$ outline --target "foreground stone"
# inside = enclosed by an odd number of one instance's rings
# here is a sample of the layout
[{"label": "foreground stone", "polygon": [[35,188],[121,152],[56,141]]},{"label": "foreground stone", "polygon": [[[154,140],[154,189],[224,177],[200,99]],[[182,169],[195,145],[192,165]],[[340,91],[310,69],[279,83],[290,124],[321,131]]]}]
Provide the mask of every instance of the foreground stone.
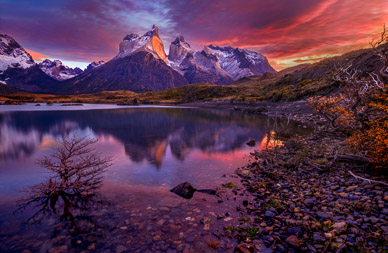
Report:
[{"label": "foreground stone", "polygon": [[192,198],[195,191],[197,191],[197,189],[193,187],[190,183],[186,182],[185,182],[178,185],[172,189],[170,191],[182,197],[187,199],[191,199]]}]

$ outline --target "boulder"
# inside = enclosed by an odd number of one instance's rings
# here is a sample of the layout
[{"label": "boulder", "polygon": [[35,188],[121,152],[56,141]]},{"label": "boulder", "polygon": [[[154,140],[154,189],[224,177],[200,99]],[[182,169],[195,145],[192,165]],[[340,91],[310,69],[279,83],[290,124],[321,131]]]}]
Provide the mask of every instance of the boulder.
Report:
[{"label": "boulder", "polygon": [[170,191],[182,197],[187,199],[191,199],[192,198],[195,191],[197,191],[197,189],[193,187],[190,183],[186,182],[185,182],[178,185],[172,189]]}]

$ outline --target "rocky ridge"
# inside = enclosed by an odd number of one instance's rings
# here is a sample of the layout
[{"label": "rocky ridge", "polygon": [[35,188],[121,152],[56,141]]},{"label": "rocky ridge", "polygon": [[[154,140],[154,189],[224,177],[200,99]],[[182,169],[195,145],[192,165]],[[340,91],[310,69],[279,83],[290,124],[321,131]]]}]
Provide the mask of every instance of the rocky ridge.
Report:
[{"label": "rocky ridge", "polygon": [[66,80],[74,77],[82,73],[84,71],[77,67],[76,68],[72,68],[65,65],[59,60],[56,60],[52,61],[48,59],[45,59],[45,60],[38,64],[40,69],[45,73],[51,77],[59,81]]}]

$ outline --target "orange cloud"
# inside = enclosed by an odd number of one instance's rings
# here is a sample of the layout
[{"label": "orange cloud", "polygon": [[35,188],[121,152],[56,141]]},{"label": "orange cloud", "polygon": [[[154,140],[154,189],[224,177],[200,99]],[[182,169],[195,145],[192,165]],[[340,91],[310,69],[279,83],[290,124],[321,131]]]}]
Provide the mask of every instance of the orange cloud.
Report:
[{"label": "orange cloud", "polygon": [[33,51],[29,49],[25,49],[31,56],[34,59],[32,60],[39,61],[43,61],[43,59],[50,58],[50,57],[37,52]]}]

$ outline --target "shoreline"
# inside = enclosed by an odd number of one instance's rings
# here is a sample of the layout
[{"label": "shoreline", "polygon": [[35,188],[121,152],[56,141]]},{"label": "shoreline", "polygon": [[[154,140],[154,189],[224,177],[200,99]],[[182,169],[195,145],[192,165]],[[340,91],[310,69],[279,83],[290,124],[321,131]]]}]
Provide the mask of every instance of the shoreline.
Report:
[{"label": "shoreline", "polygon": [[[344,137],[330,135],[326,133],[316,131],[306,137],[300,137],[292,138],[283,145],[272,148],[251,153],[252,161],[242,168],[236,170],[235,174],[239,175],[243,188],[242,192],[249,192],[250,196],[242,203],[240,211],[241,219],[240,225],[229,229],[229,237],[237,239],[239,243],[234,252],[264,252],[263,244],[275,252],[337,252],[341,251],[368,252],[386,252],[388,248],[388,189],[383,176],[375,177],[363,168],[363,162],[355,160],[351,161],[341,160],[341,146],[347,145]],[[362,180],[358,176],[372,180]],[[378,183],[372,181],[377,180],[384,183]]]}]

